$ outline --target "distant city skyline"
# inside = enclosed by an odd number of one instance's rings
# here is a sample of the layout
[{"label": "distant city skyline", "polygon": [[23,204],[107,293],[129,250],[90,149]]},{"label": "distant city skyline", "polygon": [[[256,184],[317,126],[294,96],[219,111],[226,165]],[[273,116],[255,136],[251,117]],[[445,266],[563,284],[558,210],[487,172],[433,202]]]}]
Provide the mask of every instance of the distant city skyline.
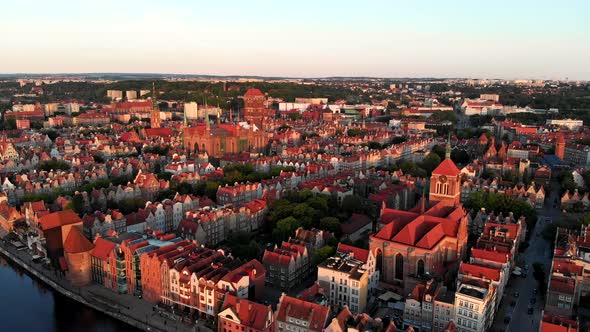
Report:
[{"label": "distant city skyline", "polygon": [[414,2],[382,1],[353,2],[321,1],[278,2],[262,0],[224,2],[224,7],[217,4],[179,0],[173,2],[143,1],[132,0],[121,3],[113,0],[80,2],[69,0],[50,2],[33,0],[28,2],[10,2],[2,5],[6,15],[0,22],[0,29],[3,33],[3,50],[0,54],[0,73],[143,73],[299,77],[359,76],[376,77],[450,77],[473,78],[590,80],[590,24],[586,18],[590,5],[587,1],[498,1],[487,3],[468,1],[426,1]]}]

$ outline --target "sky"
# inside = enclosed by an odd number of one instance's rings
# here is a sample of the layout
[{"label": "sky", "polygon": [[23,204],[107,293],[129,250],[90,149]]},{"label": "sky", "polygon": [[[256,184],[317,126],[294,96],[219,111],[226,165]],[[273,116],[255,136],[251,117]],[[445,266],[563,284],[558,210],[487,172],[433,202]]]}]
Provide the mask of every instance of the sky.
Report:
[{"label": "sky", "polygon": [[144,0],[30,0],[26,1],[4,1],[0,6],[0,73],[149,73],[315,77],[337,76],[501,78],[590,80],[590,0],[545,1],[513,0],[441,0],[387,1],[317,0],[313,1],[227,0],[223,1],[175,0],[160,1]]}]

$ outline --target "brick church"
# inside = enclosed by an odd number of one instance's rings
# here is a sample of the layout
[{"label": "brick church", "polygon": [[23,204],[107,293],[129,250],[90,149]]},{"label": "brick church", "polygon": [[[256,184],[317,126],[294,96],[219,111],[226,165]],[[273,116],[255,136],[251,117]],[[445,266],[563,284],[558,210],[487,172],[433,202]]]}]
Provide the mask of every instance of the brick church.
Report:
[{"label": "brick church", "polygon": [[205,152],[210,156],[215,157],[219,157],[225,154],[235,154],[247,151],[256,152],[260,152],[267,146],[269,137],[268,133],[264,129],[264,124],[267,119],[273,116],[272,110],[265,109],[266,98],[259,89],[249,89],[243,97],[245,106],[243,111],[245,122],[234,123],[230,114],[230,123],[222,123],[212,124],[206,119],[202,122],[194,126],[185,126],[183,129],[183,140],[185,149],[191,152]]},{"label": "brick church", "polygon": [[244,120],[251,124],[256,125],[259,129],[264,130],[265,123],[268,118],[274,118],[274,111],[266,108],[266,99],[263,93],[258,89],[250,89],[243,95],[244,105],[243,114]]},{"label": "brick church", "polygon": [[381,271],[382,282],[399,292],[409,293],[419,281],[429,277],[433,277],[443,279],[451,277],[453,271],[465,254],[468,234],[468,219],[467,212],[460,203],[460,196],[461,186],[460,171],[451,159],[447,151],[447,158],[433,171],[430,181],[429,201],[424,196],[416,207],[408,211],[399,210],[382,207],[380,215],[382,228],[376,233],[370,237],[370,249],[378,259]]}]

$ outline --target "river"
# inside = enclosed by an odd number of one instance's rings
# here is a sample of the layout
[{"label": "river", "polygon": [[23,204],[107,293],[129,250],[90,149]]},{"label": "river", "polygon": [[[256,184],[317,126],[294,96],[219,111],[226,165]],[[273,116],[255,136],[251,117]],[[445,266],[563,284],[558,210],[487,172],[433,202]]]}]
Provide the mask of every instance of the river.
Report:
[{"label": "river", "polygon": [[0,317],[1,331],[11,332],[15,331],[38,332],[76,332],[80,331],[99,332],[137,332],[138,330],[90,308],[84,306],[49,289],[42,283],[26,274],[22,269],[6,261],[4,257],[0,255]]}]

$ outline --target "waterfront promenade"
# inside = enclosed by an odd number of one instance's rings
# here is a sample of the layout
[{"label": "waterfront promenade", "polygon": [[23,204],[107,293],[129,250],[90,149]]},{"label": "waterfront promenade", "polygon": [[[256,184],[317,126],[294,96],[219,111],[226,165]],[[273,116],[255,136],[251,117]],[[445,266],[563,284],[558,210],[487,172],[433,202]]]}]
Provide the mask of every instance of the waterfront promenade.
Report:
[{"label": "waterfront promenade", "polygon": [[65,296],[126,323],[140,330],[151,331],[212,332],[213,330],[202,322],[195,324],[188,324],[179,317],[166,313],[162,314],[150,303],[128,294],[117,294],[97,284],[93,284],[82,287],[76,287],[72,285],[57,271],[46,267],[43,263],[33,261],[32,257],[26,249],[19,250],[7,241],[0,240],[0,252],[12,262],[19,266],[51,288]]}]

